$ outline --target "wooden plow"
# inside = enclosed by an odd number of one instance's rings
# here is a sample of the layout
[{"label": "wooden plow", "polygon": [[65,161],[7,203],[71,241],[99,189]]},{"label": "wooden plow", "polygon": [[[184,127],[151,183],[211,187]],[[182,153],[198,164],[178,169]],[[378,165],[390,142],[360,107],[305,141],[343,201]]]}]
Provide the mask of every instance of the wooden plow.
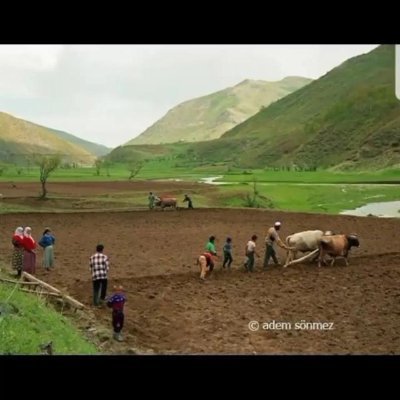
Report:
[{"label": "wooden plow", "polygon": [[310,259],[314,256],[319,252],[319,249],[316,249],[310,253],[298,259],[292,261],[285,265],[283,266],[286,267],[295,264],[297,264],[306,261]]}]

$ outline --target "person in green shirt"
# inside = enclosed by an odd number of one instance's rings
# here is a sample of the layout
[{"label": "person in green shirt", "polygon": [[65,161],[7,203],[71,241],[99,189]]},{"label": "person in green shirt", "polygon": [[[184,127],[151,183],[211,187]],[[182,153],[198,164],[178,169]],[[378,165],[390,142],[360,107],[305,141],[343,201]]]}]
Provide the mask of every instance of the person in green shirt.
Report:
[{"label": "person in green shirt", "polygon": [[[213,256],[217,257],[217,255],[215,243],[215,236],[210,236],[205,248],[206,252],[210,253]],[[214,266],[214,262],[212,257],[211,256],[210,268],[210,272],[213,270]]]}]

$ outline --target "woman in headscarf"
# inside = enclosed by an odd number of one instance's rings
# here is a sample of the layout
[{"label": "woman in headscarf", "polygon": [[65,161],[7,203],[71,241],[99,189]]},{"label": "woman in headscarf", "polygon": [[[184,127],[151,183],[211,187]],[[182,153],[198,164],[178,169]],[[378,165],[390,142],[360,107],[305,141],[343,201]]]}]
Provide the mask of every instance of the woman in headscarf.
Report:
[{"label": "woman in headscarf", "polygon": [[24,246],[23,265],[23,270],[28,273],[35,274],[36,268],[36,253],[35,251],[36,247],[36,243],[31,234],[32,231],[30,227],[26,227],[24,231],[23,248]]},{"label": "woman in headscarf", "polygon": [[23,248],[24,231],[23,227],[17,227],[14,234],[12,237],[13,250],[12,257],[12,268],[16,270],[17,272],[17,276],[20,277],[22,272],[23,262],[24,246]]},{"label": "woman in headscarf", "polygon": [[55,238],[53,234],[52,235],[51,230],[50,228],[46,228],[43,233],[42,237],[38,243],[44,250],[43,261],[43,267],[48,271],[52,268],[54,267],[54,253],[53,246],[55,242]]}]

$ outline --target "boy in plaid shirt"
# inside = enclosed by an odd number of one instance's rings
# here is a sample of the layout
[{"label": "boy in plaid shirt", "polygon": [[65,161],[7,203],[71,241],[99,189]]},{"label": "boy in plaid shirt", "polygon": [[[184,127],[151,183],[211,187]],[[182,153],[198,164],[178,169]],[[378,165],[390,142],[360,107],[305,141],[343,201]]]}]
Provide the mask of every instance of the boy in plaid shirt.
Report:
[{"label": "boy in plaid shirt", "polygon": [[114,294],[108,298],[107,303],[108,307],[112,308],[112,324],[114,332],[113,336],[115,340],[119,341],[123,340],[121,333],[123,327],[124,321],[124,316],[123,309],[126,301],[126,297],[124,293],[124,288],[120,285],[114,287]]},{"label": "boy in plaid shirt", "polygon": [[96,246],[96,253],[90,257],[90,269],[92,274],[93,286],[93,302],[95,306],[100,306],[100,302],[104,301],[106,296],[108,279],[109,264],[109,260],[107,255],[103,254],[104,246],[100,244]]}]

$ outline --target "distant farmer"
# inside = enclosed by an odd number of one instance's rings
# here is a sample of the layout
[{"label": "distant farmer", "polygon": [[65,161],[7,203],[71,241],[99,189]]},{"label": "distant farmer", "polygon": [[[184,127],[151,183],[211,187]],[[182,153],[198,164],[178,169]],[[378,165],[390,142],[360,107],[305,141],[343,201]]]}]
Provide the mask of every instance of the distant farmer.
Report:
[{"label": "distant farmer", "polygon": [[16,270],[17,272],[17,277],[20,277],[22,272],[23,264],[24,246],[23,248],[24,231],[23,227],[17,227],[13,236],[12,237],[13,250],[12,257],[12,268]]},{"label": "distant farmer", "polygon": [[148,200],[149,202],[149,209],[153,209],[155,205],[156,197],[153,193],[154,192],[149,192]]},{"label": "distant farmer", "polygon": [[254,256],[257,255],[257,257],[260,257],[258,253],[256,251],[256,247],[257,235],[253,235],[246,245],[245,251],[246,259],[246,260],[244,264],[246,271],[248,271],[253,272],[254,268],[255,259]]},{"label": "distant farmer", "polygon": [[53,234],[52,233],[50,228],[46,228],[43,233],[42,237],[38,243],[44,250],[43,259],[43,267],[48,271],[52,268],[54,267],[54,251],[53,246],[55,243],[55,238]]},{"label": "distant farmer", "polygon": [[96,253],[90,257],[90,270],[92,274],[93,288],[93,304],[96,306],[100,306],[100,303],[105,300],[106,296],[108,279],[109,264],[109,260],[107,255],[103,254],[104,246],[100,244],[96,246]]},{"label": "distant farmer", "polygon": [[281,226],[281,222],[277,221],[274,226],[269,228],[265,240],[266,248],[264,262],[263,266],[266,270],[271,256],[273,260],[277,266],[279,262],[276,256],[276,252],[274,246],[275,241],[281,248],[288,250],[288,246],[284,243],[282,241],[279,236],[278,232]]},{"label": "distant farmer", "polygon": [[185,194],[185,198],[184,196],[183,202],[188,202],[188,209],[193,209],[193,204],[191,198],[188,194]]},{"label": "distant farmer", "polygon": [[126,297],[124,293],[124,288],[120,285],[114,287],[114,294],[110,296],[107,300],[107,306],[112,308],[112,316],[113,336],[115,340],[120,341],[124,340],[121,333],[124,323],[124,306],[126,301]]},{"label": "distant farmer", "polygon": [[231,237],[227,237],[226,241],[223,247],[223,251],[224,257],[222,268],[223,267],[224,269],[227,264],[227,268],[230,269],[233,260],[232,255],[232,241]]}]

